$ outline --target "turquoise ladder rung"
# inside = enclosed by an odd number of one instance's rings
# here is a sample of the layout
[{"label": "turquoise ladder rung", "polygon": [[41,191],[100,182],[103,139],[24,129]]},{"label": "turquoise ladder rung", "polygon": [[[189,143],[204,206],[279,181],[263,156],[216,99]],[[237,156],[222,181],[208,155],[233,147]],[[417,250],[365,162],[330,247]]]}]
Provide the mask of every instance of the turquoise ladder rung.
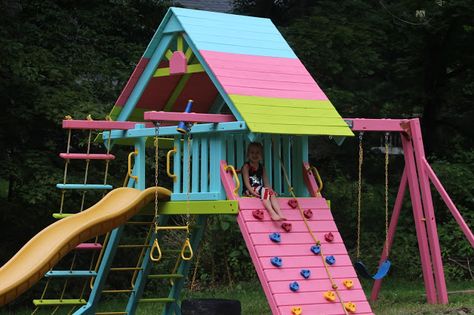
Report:
[{"label": "turquoise ladder rung", "polygon": [[59,189],[76,190],[109,190],[113,189],[113,185],[95,184],[58,184],[55,186]]},{"label": "turquoise ladder rung", "polygon": [[93,271],[85,270],[54,270],[47,272],[44,277],[93,277],[97,276],[97,272]]}]

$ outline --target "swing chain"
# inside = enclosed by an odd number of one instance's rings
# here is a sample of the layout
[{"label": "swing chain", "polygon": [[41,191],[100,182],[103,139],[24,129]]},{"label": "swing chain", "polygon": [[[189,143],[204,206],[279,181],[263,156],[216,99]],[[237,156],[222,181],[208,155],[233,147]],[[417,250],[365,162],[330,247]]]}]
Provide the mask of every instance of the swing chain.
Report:
[{"label": "swing chain", "polygon": [[[161,260],[162,254],[158,241],[158,235],[157,237],[158,229],[158,188],[157,190],[158,184],[158,172],[159,162],[158,164],[159,156],[158,143],[159,123],[155,121],[155,134],[154,138],[155,158],[155,181],[154,216],[154,241],[152,247],[150,251],[150,258],[153,262],[157,262]],[[156,258],[154,255],[155,248],[158,255]]]}]

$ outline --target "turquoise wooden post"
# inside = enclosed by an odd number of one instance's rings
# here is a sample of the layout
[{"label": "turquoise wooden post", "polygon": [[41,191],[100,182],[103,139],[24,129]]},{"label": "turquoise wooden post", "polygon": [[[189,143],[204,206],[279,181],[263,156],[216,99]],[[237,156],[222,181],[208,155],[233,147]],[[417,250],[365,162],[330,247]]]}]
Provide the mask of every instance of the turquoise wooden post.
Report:
[{"label": "turquoise wooden post", "polygon": [[[146,180],[145,182],[146,177],[145,164],[146,164],[145,160],[146,152],[146,138],[138,138],[135,144],[135,148],[138,154],[135,158],[134,171],[134,175],[138,177],[138,183],[135,184],[135,188],[143,191],[146,187]],[[141,129],[145,128],[145,124],[136,124],[135,129]]]},{"label": "turquoise wooden post", "polygon": [[272,164],[273,157],[272,146],[271,135],[266,135],[263,137],[264,155],[264,164],[268,178],[269,182],[268,184],[273,187],[273,162]]},{"label": "turquoise wooden post", "polygon": [[[291,162],[291,149],[292,151],[291,145],[290,136],[283,136],[282,143],[282,158],[283,162],[288,178],[288,180],[292,181]],[[288,183],[285,177],[284,176],[282,180],[283,182],[283,188],[284,194],[289,195]],[[289,184],[293,185],[293,181]]]},{"label": "turquoise wooden post", "polygon": [[174,139],[174,148],[176,151],[174,155],[174,162],[173,164],[174,174],[176,177],[174,180],[173,189],[173,193],[181,193],[181,163],[182,165],[181,158],[181,152],[182,148],[181,143],[181,138],[178,134]]},{"label": "turquoise wooden post", "polygon": [[182,165],[183,163],[182,170],[183,168],[182,177],[182,193],[186,194],[191,191],[189,186],[191,183],[190,179],[191,173],[190,167],[191,165],[190,159],[191,159],[191,142],[187,142],[192,140],[189,139],[189,134],[183,138],[183,158]]},{"label": "turquoise wooden post", "polygon": [[201,167],[200,184],[200,188],[201,192],[209,192],[209,150],[208,141],[207,137],[202,137],[201,140]]},{"label": "turquoise wooden post", "polygon": [[213,134],[210,140],[210,152],[212,153],[210,156],[210,192],[216,193],[219,199],[225,199],[225,195],[222,186],[220,176],[220,161],[225,159],[224,151],[223,138],[216,134]]},{"label": "turquoise wooden post", "polygon": [[202,137],[200,136],[193,136],[192,143],[192,157],[191,155],[192,161],[192,185],[191,192],[196,193],[200,192],[200,185],[199,187],[200,181],[200,173],[199,169],[200,157],[199,159],[200,151],[200,144]]},{"label": "turquoise wooden post", "polygon": [[275,166],[274,164],[273,173],[273,188],[280,196],[283,192],[282,187],[282,160],[283,158],[281,154],[281,137],[278,135],[274,136],[273,137],[273,143],[274,147],[272,151],[273,159]]},{"label": "turquoise wooden post", "polygon": [[236,165],[235,164],[235,147],[234,136],[232,135],[227,135],[225,141],[226,139],[227,155],[227,162],[229,165],[233,165],[236,169],[240,167]]}]

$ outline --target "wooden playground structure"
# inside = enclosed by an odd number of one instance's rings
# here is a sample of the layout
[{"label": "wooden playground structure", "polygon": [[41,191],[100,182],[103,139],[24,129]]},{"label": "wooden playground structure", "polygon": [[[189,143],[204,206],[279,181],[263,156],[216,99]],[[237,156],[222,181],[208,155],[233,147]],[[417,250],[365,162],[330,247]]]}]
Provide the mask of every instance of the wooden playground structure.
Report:
[{"label": "wooden playground structure", "polygon": [[[380,261],[381,268],[388,260],[407,187],[411,201],[428,304],[449,303],[430,184],[437,190],[473,248],[474,235],[425,158],[419,119],[376,119],[342,118],[269,19],[175,8],[170,8],[106,120],[75,120],[70,117],[62,122],[68,133],[67,151],[59,155],[65,160],[64,179],[56,187],[61,191],[60,210],[53,215],[58,221],[40,232],[0,269],[0,306],[11,302],[42,278],[47,278],[42,296],[33,301],[36,313],[46,309],[73,314],[134,314],[141,303],[162,303],[164,314],[181,314],[180,297],[192,264],[196,258],[209,215],[235,215],[271,310],[273,314],[373,314],[331,212],[329,203],[321,193],[322,183],[315,167],[309,164],[309,137],[318,135],[348,137],[356,133],[381,132],[401,136],[405,166],[392,212]],[[240,196],[241,175],[236,171],[246,160],[246,146],[254,140],[263,144],[265,168],[287,220],[283,224],[270,220],[259,199]],[[109,163],[115,159],[112,153],[114,145],[134,145],[128,159],[128,175],[123,188],[115,188],[107,182]],[[85,161],[86,170],[83,183],[68,183],[68,166],[75,160]],[[76,130],[88,131],[87,152],[71,152],[73,135]],[[89,164],[105,161],[104,183],[89,183]],[[122,310],[102,310],[100,303],[105,295],[114,295],[125,301]],[[70,191],[82,191],[82,203],[74,213],[65,209],[65,199]],[[97,204],[85,209],[86,191],[109,191]],[[125,250],[135,250],[131,266],[113,266],[114,260]],[[128,274],[126,287],[111,288],[108,279],[113,272]],[[163,249],[165,234],[171,230],[180,235],[177,248]],[[98,131],[105,148],[103,153],[91,153],[92,131]],[[155,281],[164,281],[160,288],[166,290],[166,296],[150,297],[147,285]],[[122,244],[125,233],[135,233],[137,225],[147,232],[133,244]],[[165,164],[171,187],[160,187],[159,162]],[[48,287],[55,280],[63,281],[59,296],[49,298]],[[376,276],[370,300],[377,299],[387,267],[382,276]],[[147,147],[153,148],[154,174],[147,173],[146,156]],[[67,266],[55,267],[67,255],[74,256]],[[75,298],[67,292],[79,288]],[[153,178],[153,185],[147,187],[147,178]],[[164,153],[165,161],[159,161],[160,151]],[[171,256],[174,262],[164,263]]]}]

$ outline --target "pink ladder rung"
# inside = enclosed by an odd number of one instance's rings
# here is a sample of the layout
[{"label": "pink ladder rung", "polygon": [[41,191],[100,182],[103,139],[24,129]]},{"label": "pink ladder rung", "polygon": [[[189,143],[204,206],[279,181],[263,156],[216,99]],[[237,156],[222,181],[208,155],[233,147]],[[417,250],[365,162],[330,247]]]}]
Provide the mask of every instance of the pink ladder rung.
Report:
[{"label": "pink ladder rung", "polygon": [[92,154],[72,153],[60,153],[60,157],[64,159],[86,160],[111,160],[115,159],[115,156],[111,154]]},{"label": "pink ladder rung", "polygon": [[78,245],[77,245],[75,249],[78,250],[98,250],[102,249],[102,244],[98,243],[82,243]]}]

